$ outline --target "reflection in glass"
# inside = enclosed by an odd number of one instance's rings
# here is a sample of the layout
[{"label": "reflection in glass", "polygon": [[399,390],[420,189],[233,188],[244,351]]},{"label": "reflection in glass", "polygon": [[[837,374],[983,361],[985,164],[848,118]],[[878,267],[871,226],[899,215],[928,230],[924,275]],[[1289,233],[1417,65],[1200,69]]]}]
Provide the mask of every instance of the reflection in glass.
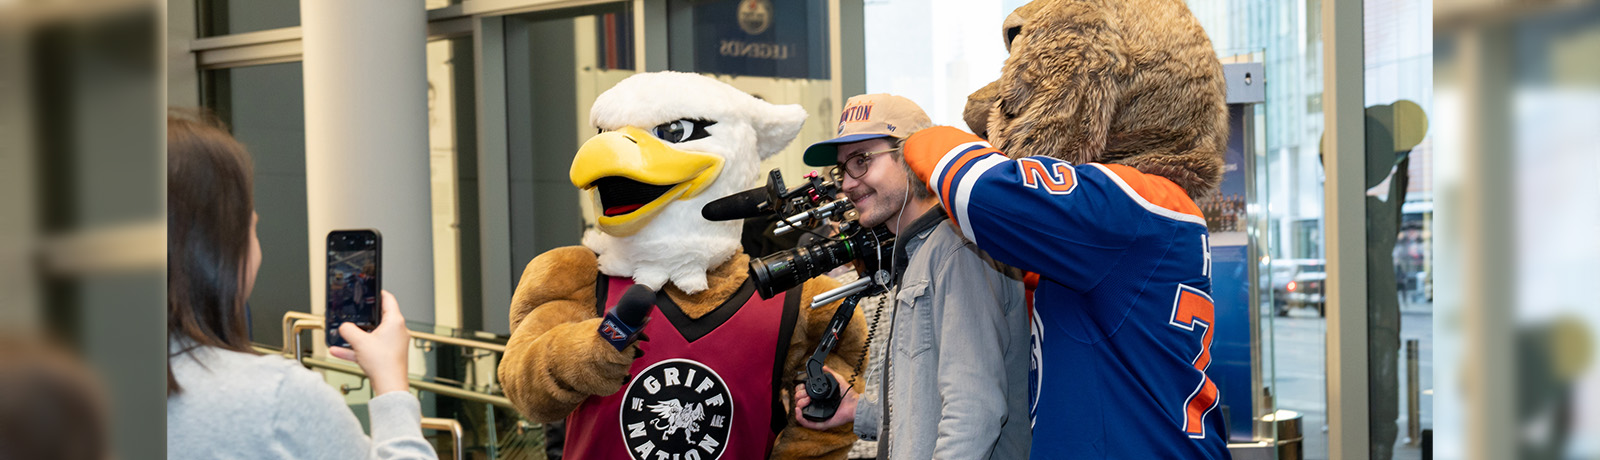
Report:
[{"label": "reflection in glass", "polygon": [[1365,86],[1366,245],[1370,459],[1419,458],[1422,429],[1432,429],[1432,334],[1433,312],[1431,296],[1432,140],[1429,129],[1432,104],[1432,2],[1428,0],[1363,0]]}]

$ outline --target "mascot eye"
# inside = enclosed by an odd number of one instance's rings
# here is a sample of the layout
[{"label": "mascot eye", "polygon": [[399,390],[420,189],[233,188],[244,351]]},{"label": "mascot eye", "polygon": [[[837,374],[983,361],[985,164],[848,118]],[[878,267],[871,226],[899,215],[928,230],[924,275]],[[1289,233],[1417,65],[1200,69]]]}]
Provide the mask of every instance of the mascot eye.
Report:
[{"label": "mascot eye", "polygon": [[653,135],[667,142],[678,143],[686,142],[711,136],[706,128],[715,124],[714,121],[687,119],[680,119],[675,121],[664,123],[653,128]]}]

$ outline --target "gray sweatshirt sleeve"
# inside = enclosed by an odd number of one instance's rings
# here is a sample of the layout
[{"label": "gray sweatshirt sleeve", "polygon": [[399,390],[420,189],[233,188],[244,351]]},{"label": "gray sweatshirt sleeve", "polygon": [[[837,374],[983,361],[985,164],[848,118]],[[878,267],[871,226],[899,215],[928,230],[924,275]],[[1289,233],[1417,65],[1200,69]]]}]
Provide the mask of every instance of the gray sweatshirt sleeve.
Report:
[{"label": "gray sweatshirt sleeve", "polygon": [[361,425],[337,391],[327,385],[316,372],[297,369],[285,376],[277,398],[279,408],[272,422],[275,441],[285,458],[330,459],[437,459],[436,451],[422,436],[420,424],[420,403],[408,392],[390,392],[371,399],[368,404],[372,438],[362,432]]},{"label": "gray sweatshirt sleeve", "polygon": [[433,447],[422,435],[420,405],[418,399],[409,392],[396,391],[381,395],[370,400],[368,406],[369,418],[372,422],[372,447],[367,458],[376,459],[437,459],[437,453]]},{"label": "gray sweatshirt sleeve", "polygon": [[1006,416],[1004,352],[1007,338],[1007,324],[1001,298],[1014,281],[1001,275],[977,255],[975,246],[967,242],[944,259],[944,267],[934,273],[933,299],[934,331],[938,336],[938,387],[943,403],[933,457],[939,459],[971,459],[990,458]]}]

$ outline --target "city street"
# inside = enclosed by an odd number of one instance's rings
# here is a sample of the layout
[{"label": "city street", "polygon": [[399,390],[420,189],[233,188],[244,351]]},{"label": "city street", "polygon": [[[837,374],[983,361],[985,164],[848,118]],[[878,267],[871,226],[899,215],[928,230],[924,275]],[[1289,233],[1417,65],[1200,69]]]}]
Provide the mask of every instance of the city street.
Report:
[{"label": "city street", "polygon": [[[1328,441],[1325,429],[1326,420],[1325,319],[1318,317],[1314,310],[1302,309],[1291,312],[1290,317],[1272,317],[1275,348],[1271,351],[1276,370],[1273,392],[1279,409],[1293,410],[1303,414],[1306,459],[1328,459]],[[1411,304],[1402,310],[1402,319],[1399,393],[1400,392],[1397,446],[1395,453],[1397,459],[1420,459],[1420,447],[1406,444],[1407,415],[1406,410],[1407,386],[1405,370],[1404,341],[1414,339],[1419,341],[1420,418],[1422,429],[1433,427],[1431,390],[1433,386],[1432,363],[1432,309],[1428,304]]]}]

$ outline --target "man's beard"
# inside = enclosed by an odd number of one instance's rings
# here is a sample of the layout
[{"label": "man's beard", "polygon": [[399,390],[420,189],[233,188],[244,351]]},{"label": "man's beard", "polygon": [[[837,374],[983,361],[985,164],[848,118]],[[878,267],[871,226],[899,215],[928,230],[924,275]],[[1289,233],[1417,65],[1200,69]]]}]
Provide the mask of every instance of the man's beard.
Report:
[{"label": "man's beard", "polygon": [[879,189],[874,192],[869,201],[867,208],[858,207],[861,211],[860,223],[865,227],[871,228],[887,223],[896,213],[901,211],[908,202],[908,191],[904,189],[896,190],[883,190]]}]

